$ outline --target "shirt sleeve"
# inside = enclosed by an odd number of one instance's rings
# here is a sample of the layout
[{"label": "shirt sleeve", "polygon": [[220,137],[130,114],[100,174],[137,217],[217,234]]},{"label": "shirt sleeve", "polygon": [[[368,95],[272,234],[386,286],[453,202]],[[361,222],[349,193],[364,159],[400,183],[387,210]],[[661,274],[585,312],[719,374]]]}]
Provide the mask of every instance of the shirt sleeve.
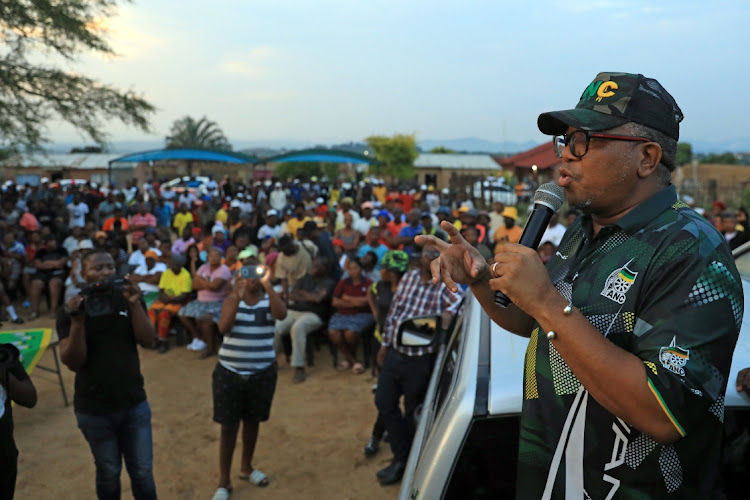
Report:
[{"label": "shirt sleeve", "polygon": [[[679,433],[684,436],[713,418],[723,421],[723,404],[734,348],[738,335],[743,313],[743,298],[741,282],[729,252],[714,251],[708,256],[700,256],[696,247],[694,255],[684,255],[654,265],[653,276],[644,284],[634,325],[632,352],[644,361],[649,388]],[[707,244],[696,240],[695,246]]]},{"label": "shirt sleeve", "polygon": [[332,297],[340,298],[343,295],[345,286],[345,282],[344,280],[340,280],[335,287],[333,292]]}]

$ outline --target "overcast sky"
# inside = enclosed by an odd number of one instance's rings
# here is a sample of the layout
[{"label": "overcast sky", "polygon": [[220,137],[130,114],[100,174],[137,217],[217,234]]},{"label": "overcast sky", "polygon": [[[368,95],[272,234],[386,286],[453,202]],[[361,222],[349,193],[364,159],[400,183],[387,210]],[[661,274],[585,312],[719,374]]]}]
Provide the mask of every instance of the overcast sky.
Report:
[{"label": "overcast sky", "polygon": [[[158,108],[150,137],[112,121],[107,128],[113,140],[162,140],[174,120],[187,114],[217,121],[231,141],[294,139],[328,144],[365,138],[372,134],[415,133],[418,139],[446,139],[472,136],[495,141],[545,140],[535,126],[539,112],[573,107],[584,88],[600,70],[638,72],[660,80],[684,111],[681,139],[716,141],[750,136],[746,126],[750,112],[750,1],[646,1],[570,0],[558,1],[320,0],[137,0],[122,6],[107,24],[117,58],[82,57],[73,68],[118,86],[137,90]],[[54,141],[80,140],[73,130],[53,123],[49,131]]]}]

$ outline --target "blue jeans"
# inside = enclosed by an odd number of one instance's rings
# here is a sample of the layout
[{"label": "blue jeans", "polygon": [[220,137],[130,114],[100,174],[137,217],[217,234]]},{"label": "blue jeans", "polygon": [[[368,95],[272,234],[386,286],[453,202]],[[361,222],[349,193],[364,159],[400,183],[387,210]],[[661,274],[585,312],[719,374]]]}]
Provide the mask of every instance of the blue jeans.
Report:
[{"label": "blue jeans", "polygon": [[101,416],[76,413],[78,425],[89,445],[95,460],[96,470],[96,488],[98,500],[119,500],[121,495],[120,477],[123,457],[131,480],[132,493],[136,500],[157,499],[152,469],[153,456],[152,445],[151,412],[149,403],[145,400],[129,409]]}]

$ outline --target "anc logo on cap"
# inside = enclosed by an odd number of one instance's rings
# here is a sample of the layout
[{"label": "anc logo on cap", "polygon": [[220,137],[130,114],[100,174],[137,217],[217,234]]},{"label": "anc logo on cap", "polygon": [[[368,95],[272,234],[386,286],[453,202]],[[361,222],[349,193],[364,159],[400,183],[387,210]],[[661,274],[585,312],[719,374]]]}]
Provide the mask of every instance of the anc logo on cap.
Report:
[{"label": "anc logo on cap", "polygon": [[600,103],[603,98],[615,96],[614,90],[620,88],[616,82],[610,80],[608,81],[595,81],[590,84],[581,96],[581,100],[590,99],[596,96],[596,101]]}]

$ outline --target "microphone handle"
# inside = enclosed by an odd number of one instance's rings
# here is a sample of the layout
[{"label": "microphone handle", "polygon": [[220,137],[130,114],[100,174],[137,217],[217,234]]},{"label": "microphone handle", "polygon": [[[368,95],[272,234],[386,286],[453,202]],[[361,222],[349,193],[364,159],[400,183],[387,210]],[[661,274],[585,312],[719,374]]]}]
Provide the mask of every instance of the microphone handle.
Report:
[{"label": "microphone handle", "polygon": [[[543,204],[536,203],[530,215],[519,240],[519,244],[533,249],[537,248],[554,212],[551,208]],[[495,296],[495,303],[500,306],[505,308],[511,303],[510,299],[500,291],[496,291]]]}]

